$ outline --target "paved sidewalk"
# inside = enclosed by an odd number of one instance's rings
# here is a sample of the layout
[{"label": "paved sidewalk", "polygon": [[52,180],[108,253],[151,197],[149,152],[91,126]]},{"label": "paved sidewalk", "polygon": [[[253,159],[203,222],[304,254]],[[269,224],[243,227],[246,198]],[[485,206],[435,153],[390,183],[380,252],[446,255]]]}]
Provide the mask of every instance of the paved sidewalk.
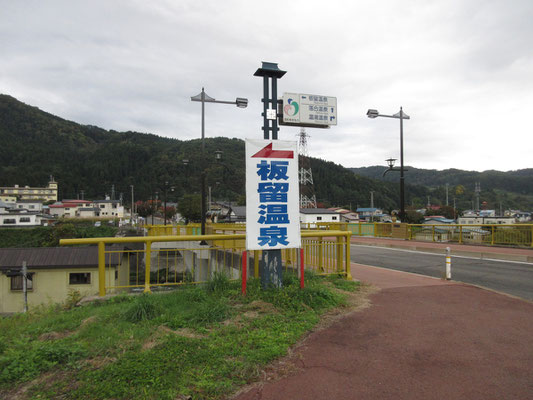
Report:
[{"label": "paved sidewalk", "polygon": [[528,302],[460,283],[451,282],[380,268],[352,264],[352,273],[355,278],[378,286],[381,290],[371,296],[372,306],[362,311],[349,314],[326,329],[311,334],[293,354],[292,359],[298,368],[293,374],[274,382],[266,382],[238,396],[239,400],[266,399],[360,399],[364,400],[437,399],[533,399],[533,304]]},{"label": "paved sidewalk", "polygon": [[438,242],[430,242],[412,241],[400,239],[384,238],[367,237],[351,236],[351,243],[357,245],[365,245],[387,247],[439,253],[445,254],[446,247],[450,247],[452,256],[456,255],[505,260],[527,262],[533,263],[533,248],[521,248],[475,245],[467,245],[454,243]]}]

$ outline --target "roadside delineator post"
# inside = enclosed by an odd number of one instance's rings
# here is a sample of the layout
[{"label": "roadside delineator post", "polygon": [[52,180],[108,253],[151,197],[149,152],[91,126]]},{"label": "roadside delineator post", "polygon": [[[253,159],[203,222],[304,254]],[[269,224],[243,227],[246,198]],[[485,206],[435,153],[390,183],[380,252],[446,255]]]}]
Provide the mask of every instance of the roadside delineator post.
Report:
[{"label": "roadside delineator post", "polygon": [[243,251],[242,256],[242,283],[241,292],[243,296],[246,295],[247,275],[247,251]]},{"label": "roadside delineator post", "polygon": [[446,280],[450,280],[451,278],[451,252],[450,247],[446,247]]}]

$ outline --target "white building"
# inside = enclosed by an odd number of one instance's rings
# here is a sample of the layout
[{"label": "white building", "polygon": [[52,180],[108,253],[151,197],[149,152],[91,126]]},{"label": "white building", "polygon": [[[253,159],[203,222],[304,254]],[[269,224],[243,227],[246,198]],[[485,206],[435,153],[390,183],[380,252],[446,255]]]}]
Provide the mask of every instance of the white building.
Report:
[{"label": "white building", "polygon": [[331,222],[340,222],[340,213],[335,211],[323,208],[301,208],[300,211],[300,222],[306,224],[324,223]]},{"label": "white building", "polygon": [[0,214],[0,227],[28,227],[35,226],[48,225],[53,218],[47,215],[42,214],[37,212],[16,212],[4,213]]},{"label": "white building", "polygon": [[37,200],[19,200],[17,201],[16,202],[16,209],[19,210],[27,210],[31,212],[36,212],[34,211],[42,212],[43,208],[43,205],[41,201]]},{"label": "white building", "polygon": [[99,217],[122,218],[124,217],[124,207],[121,205],[119,200],[94,200],[94,207],[99,208]]},{"label": "white building", "polygon": [[515,224],[517,220],[513,217],[491,217],[469,216],[458,217],[457,223],[460,224],[472,225],[495,224]]}]

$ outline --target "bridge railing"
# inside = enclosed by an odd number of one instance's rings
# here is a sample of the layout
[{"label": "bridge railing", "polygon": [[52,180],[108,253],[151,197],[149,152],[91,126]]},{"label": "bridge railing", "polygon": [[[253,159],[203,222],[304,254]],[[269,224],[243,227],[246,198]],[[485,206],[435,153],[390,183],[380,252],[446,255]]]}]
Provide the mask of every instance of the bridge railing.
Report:
[{"label": "bridge railing", "polygon": [[[222,272],[232,279],[241,279],[245,245],[245,233],[198,235],[183,234],[183,226],[178,229],[174,227],[171,235],[163,236],[88,238],[80,239],[62,239],[59,245],[98,245],[98,294],[104,297],[106,293],[122,291],[141,291],[162,290],[166,287],[178,286],[188,283],[205,283],[217,272]],[[350,232],[325,230],[302,232],[302,245],[304,252],[304,260],[300,259],[299,249],[282,250],[282,263],[285,270],[296,269],[303,261],[306,269],[313,270],[318,274],[342,274],[351,280],[350,265]],[[261,251],[246,252],[248,270],[246,276],[259,276],[259,264],[261,257]]]}]

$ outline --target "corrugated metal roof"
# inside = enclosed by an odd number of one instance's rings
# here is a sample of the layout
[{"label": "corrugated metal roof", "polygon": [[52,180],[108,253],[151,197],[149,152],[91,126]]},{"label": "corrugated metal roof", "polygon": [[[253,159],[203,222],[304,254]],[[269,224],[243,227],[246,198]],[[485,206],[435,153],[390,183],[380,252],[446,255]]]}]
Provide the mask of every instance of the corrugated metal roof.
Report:
[{"label": "corrugated metal roof", "polygon": [[[23,261],[26,261],[28,268],[33,269],[79,267],[98,266],[98,248],[95,246],[86,246],[84,247],[60,247],[38,248],[0,248],[0,270],[5,269],[20,268]],[[106,254],[106,265],[114,265],[118,264],[119,258],[119,253]],[[112,249],[117,251],[117,246]]]},{"label": "corrugated metal roof", "polygon": [[305,214],[340,214],[339,212],[333,211],[329,209],[321,208],[300,208],[300,213]]}]

